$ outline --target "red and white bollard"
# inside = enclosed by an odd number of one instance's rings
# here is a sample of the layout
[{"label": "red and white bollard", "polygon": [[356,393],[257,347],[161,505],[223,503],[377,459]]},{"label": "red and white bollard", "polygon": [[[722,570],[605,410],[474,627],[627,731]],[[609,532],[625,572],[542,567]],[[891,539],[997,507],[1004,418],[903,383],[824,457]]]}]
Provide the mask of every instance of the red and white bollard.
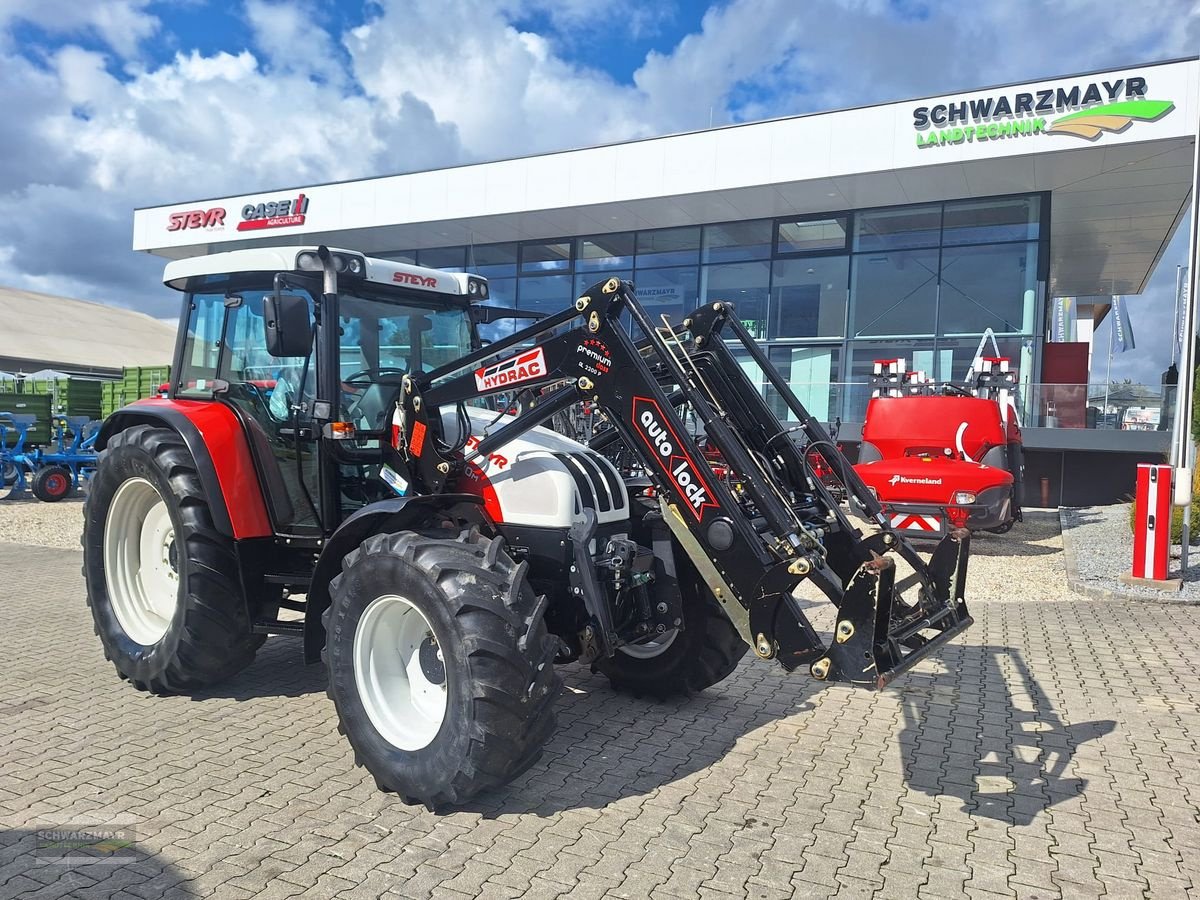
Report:
[{"label": "red and white bollard", "polygon": [[1169,465],[1139,464],[1137,468],[1136,495],[1136,520],[1134,524],[1134,538],[1132,578],[1157,581],[1167,581],[1169,548],[1171,543],[1172,469]]}]

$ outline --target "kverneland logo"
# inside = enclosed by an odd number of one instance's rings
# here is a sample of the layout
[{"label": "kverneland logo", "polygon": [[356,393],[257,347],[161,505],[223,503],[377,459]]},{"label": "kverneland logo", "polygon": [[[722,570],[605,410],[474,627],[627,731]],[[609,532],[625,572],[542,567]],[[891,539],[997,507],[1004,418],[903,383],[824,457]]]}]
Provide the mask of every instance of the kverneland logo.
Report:
[{"label": "kverneland logo", "polygon": [[542,348],[538,347],[530,351],[488,367],[480,368],[474,372],[478,390],[483,391],[495,390],[508,385],[529,381],[544,376],[547,372]]},{"label": "kverneland logo", "polygon": [[943,478],[922,478],[924,477],[912,478],[896,474],[891,477],[889,484],[893,486],[897,484],[941,485],[943,482]]},{"label": "kverneland logo", "polygon": [[295,226],[305,224],[309,200],[302,192],[294,199],[265,202],[245,205],[242,210],[242,220],[236,230],[243,231]]},{"label": "kverneland logo", "polygon": [[635,429],[651,451],[651,456],[687,502],[687,507],[698,521],[702,518],[704,507],[719,508],[695,463],[685,449],[683,443],[667,423],[657,402],[650,398],[635,397],[633,401],[633,416]]}]

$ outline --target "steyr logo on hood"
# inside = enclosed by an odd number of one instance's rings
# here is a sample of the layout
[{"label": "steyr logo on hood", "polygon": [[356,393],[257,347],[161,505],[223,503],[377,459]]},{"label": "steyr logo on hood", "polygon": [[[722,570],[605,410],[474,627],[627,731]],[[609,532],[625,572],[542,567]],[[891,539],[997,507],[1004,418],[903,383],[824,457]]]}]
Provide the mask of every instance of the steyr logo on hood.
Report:
[{"label": "steyr logo on hood", "polygon": [[477,388],[482,391],[493,390],[509,385],[536,379],[545,375],[546,371],[543,349],[539,346],[533,350],[493,365],[475,370],[475,377]]},{"label": "steyr logo on hood", "polygon": [[705,507],[719,508],[695,463],[683,448],[684,444],[668,425],[657,402],[650,398],[633,397],[633,425],[648,447],[659,466],[673,484],[677,492],[687,500],[687,507],[696,519],[700,522]]},{"label": "steyr logo on hood", "polygon": [[898,483],[903,484],[940,485],[944,482],[942,478],[910,478],[898,474],[892,476],[889,481],[889,485],[894,486]]},{"label": "steyr logo on hood", "polygon": [[303,194],[299,194],[295,199],[281,200],[245,205],[242,210],[242,220],[237,227],[237,231],[259,230],[271,228],[297,226],[305,223],[309,199]]}]

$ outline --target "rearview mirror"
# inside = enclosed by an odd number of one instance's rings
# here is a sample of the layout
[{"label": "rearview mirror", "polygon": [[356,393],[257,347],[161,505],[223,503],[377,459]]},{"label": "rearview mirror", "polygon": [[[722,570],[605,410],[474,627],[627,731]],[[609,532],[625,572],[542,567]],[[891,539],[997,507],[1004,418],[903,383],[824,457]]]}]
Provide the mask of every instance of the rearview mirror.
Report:
[{"label": "rearview mirror", "polygon": [[264,298],[264,325],[267,352],[274,357],[306,357],[313,343],[313,327],[309,312],[308,297],[301,295],[276,292]]}]

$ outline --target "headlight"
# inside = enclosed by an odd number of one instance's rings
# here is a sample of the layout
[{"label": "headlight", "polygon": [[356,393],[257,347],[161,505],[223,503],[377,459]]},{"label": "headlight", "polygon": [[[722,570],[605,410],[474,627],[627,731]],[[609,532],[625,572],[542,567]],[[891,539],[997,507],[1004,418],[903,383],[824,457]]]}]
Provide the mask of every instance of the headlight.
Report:
[{"label": "headlight", "polygon": [[956,491],[953,496],[953,503],[957,505],[969,505],[976,503],[977,495],[969,491]]},{"label": "headlight", "polygon": [[311,271],[319,271],[323,268],[319,258],[315,253],[306,251],[299,254],[297,258],[296,265],[297,269]]},{"label": "headlight", "polygon": [[362,260],[356,257],[351,257],[347,264],[347,268],[350,273],[354,275],[361,275],[363,271],[363,265]]}]

